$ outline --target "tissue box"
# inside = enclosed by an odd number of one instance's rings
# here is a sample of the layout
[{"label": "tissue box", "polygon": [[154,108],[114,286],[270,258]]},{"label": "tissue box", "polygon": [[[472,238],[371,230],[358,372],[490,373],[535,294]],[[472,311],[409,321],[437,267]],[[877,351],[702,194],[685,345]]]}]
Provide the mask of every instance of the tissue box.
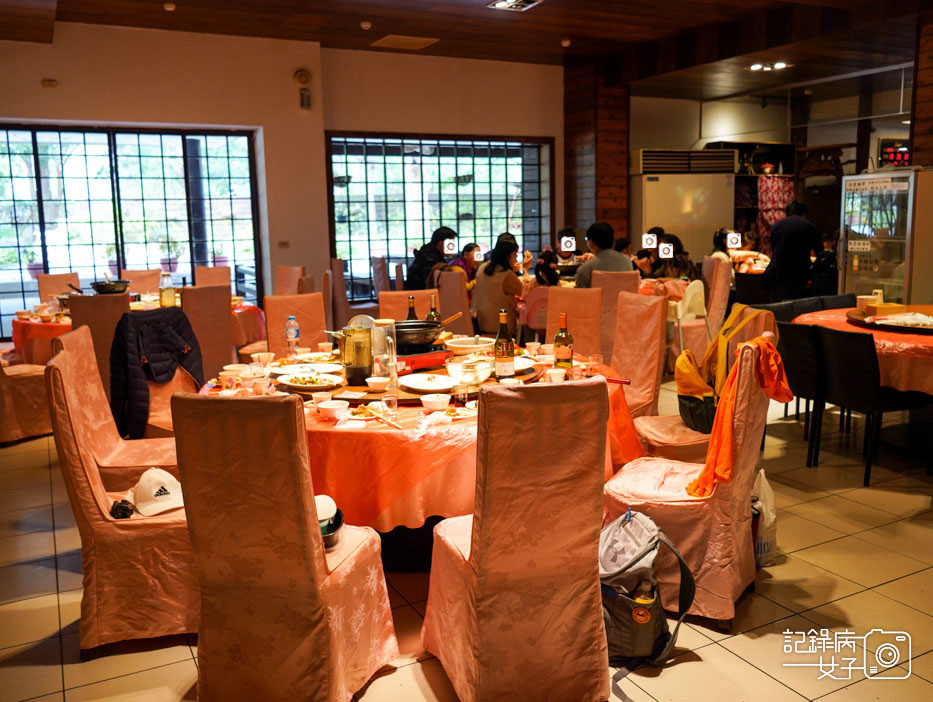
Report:
[{"label": "tissue box", "polygon": [[905,305],[897,303],[868,303],[865,307],[865,314],[868,316],[884,316],[903,313],[907,311]]}]

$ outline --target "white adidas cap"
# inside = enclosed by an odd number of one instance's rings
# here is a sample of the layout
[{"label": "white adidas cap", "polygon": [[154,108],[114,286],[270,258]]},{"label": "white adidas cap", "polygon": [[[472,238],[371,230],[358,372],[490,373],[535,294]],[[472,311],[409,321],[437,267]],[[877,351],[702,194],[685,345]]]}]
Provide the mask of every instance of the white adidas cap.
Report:
[{"label": "white adidas cap", "polygon": [[133,503],[137,511],[144,516],[151,516],[183,506],[183,499],[181,486],[178,480],[168,472],[160,468],[150,468],[144,472],[136,485],[128,491],[125,499]]}]

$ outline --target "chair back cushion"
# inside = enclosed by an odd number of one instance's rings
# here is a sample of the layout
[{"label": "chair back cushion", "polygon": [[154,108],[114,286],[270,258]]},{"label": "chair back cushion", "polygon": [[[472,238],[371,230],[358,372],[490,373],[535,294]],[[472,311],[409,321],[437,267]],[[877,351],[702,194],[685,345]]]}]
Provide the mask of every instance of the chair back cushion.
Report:
[{"label": "chair back cushion", "polygon": [[399,291],[385,291],[379,292],[379,317],[385,319],[392,319],[397,321],[406,320],[408,313],[408,298],[412,295],[415,299],[415,311],[418,319],[424,320],[430,310],[430,298],[433,294],[436,301],[439,293],[437,287],[423,290]]},{"label": "chair back cushion", "polygon": [[625,292],[637,294],[640,286],[640,272],[636,270],[632,271],[597,271],[592,272],[591,287],[603,289],[601,316],[601,330],[600,351],[606,360],[611,358],[614,338],[618,297],[619,292]]},{"label": "chair back cushion", "polygon": [[161,269],[145,269],[135,270],[121,269],[121,279],[130,281],[127,291],[130,293],[143,294],[157,294],[160,286],[161,273]]},{"label": "chair back cushion", "polygon": [[548,311],[549,287],[540,286],[532,288],[525,299],[526,307],[526,325],[533,330],[546,330],[548,321]]},{"label": "chair back cushion", "polygon": [[826,402],[860,412],[871,411],[880,388],[880,373],[876,348],[873,335],[869,333],[836,330],[817,325],[816,329],[820,359],[820,372],[826,383]]},{"label": "chair back cushion", "polygon": [[129,313],[129,294],[111,295],[77,295],[69,299],[69,307],[73,330],[86,325],[90,331],[102,385],[108,398],[110,386],[110,352],[116,327],[124,313]]},{"label": "chair back cushion", "polygon": [[67,286],[70,283],[76,287],[80,288],[79,274],[72,272],[67,273],[53,274],[39,274],[37,277],[38,291],[40,303],[47,304],[53,301],[53,296],[65,293],[71,293],[76,292]]},{"label": "chair back cushion", "polygon": [[666,354],[666,328],[668,301],[666,297],[619,292],[617,302],[617,316],[614,328],[615,334],[614,349],[610,364],[623,378],[631,381],[631,385],[624,387],[626,400],[630,408],[639,408],[647,405],[654,410],[645,413],[656,415],[661,380]]},{"label": "chair back cushion", "polygon": [[600,352],[602,304],[603,292],[602,288],[565,288],[557,286],[548,287],[547,342],[551,342],[559,329],[559,316],[562,311],[568,314],[568,330],[574,340],[574,352],[588,356]]},{"label": "chair back cushion", "polygon": [[855,293],[844,294],[825,296],[819,297],[823,309],[856,308],[857,302]]},{"label": "chair back cushion", "polygon": [[233,324],[230,308],[230,288],[228,283],[219,285],[188,287],[183,289],[181,302],[182,310],[187,316],[200,345],[203,371],[206,378],[213,378],[222,370],[223,366],[232,362],[233,354]]},{"label": "chair back cushion", "polygon": [[326,327],[323,293],[309,293],[307,294],[266,296],[264,300],[269,351],[274,352],[277,358],[284,358],[287,354],[285,335],[285,326],[289,316],[294,315],[299,325],[300,345],[316,351],[317,344],[327,340],[324,331]]},{"label": "chair back cushion", "polygon": [[373,276],[373,287],[376,292],[389,291],[391,287],[389,282],[388,267],[387,261],[385,257],[371,257],[371,261]]},{"label": "chair back cushion", "polygon": [[198,287],[209,286],[226,286],[229,292],[231,285],[231,270],[229,266],[196,266],[194,273],[195,277],[194,282]]},{"label": "chair back cushion", "polygon": [[461,311],[461,317],[445,327],[446,330],[456,334],[470,335],[474,334],[468,296],[466,288],[466,276],[462,270],[442,271],[438,276],[437,281],[439,314],[445,319]]},{"label": "chair back cushion", "polygon": [[300,279],[305,275],[305,270],[303,266],[276,266],[275,295],[294,295],[299,293],[298,287]]},{"label": "chair back cushion", "polygon": [[794,395],[813,400],[821,389],[823,378],[820,372],[820,359],[817,343],[816,330],[812,325],[788,323],[777,321],[779,336],[777,348],[781,356],[788,382]]}]

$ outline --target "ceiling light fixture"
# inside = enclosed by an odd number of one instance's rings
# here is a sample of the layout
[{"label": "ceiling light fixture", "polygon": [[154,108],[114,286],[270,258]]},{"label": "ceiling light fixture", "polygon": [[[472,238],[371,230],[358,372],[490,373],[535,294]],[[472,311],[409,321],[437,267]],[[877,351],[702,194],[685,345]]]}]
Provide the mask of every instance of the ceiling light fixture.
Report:
[{"label": "ceiling light fixture", "polygon": [[360,24],[361,29],[368,31],[372,28],[372,23],[369,21],[361,21]]},{"label": "ceiling light fixture", "polygon": [[176,3],[172,2],[164,2],[163,5],[163,9],[168,12],[172,12],[175,11],[176,7]]},{"label": "ceiling light fixture", "polygon": [[529,10],[544,1],[542,0],[494,0],[486,4],[488,8],[498,10],[522,12]]},{"label": "ceiling light fixture", "polygon": [[911,124],[911,120],[907,119],[909,120],[902,120],[901,124],[909,125]]},{"label": "ceiling light fixture", "polygon": [[765,65],[762,69],[763,71],[768,72],[773,70],[773,67],[769,65]]},{"label": "ceiling light fixture", "polygon": [[764,71],[769,72],[773,70],[783,70],[791,65],[784,61],[778,61],[773,63],[761,63],[757,62],[750,65],[748,70],[755,71]]},{"label": "ceiling light fixture", "polygon": [[780,62],[775,62],[773,66],[775,70],[781,70],[785,68],[786,68],[787,64],[782,61],[778,61]]},{"label": "ceiling light fixture", "polygon": [[759,63],[754,63],[756,64],[752,64],[749,68],[753,71],[757,71],[762,70],[763,66],[763,65]]},{"label": "ceiling light fixture", "polygon": [[560,44],[563,48],[567,48],[571,46],[572,41],[568,38],[565,38],[561,40]]}]

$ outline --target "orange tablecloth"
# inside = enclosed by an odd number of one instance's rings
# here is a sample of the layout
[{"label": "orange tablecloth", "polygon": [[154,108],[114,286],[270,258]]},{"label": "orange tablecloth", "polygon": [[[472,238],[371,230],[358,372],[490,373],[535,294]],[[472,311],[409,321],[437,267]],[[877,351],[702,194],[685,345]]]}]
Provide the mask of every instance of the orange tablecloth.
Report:
[{"label": "orange tablecloth", "polygon": [[233,335],[234,345],[239,347],[256,341],[266,339],[266,329],[264,311],[255,305],[245,303],[232,309]]},{"label": "orange tablecloth", "polygon": [[661,296],[666,295],[670,301],[678,301],[682,299],[685,290],[689,282],[681,279],[652,279],[648,278],[643,280],[639,290],[639,294],[648,295],[656,295]]},{"label": "orange tablecloth", "polygon": [[[429,515],[456,516],[472,512],[475,486],[476,423],[474,419],[459,420],[421,435],[416,429],[422,410],[416,407],[399,407],[399,423],[405,428],[398,431],[375,420],[360,429],[336,428],[335,423],[322,417],[312,410],[306,412],[309,451],[313,485],[317,494],[327,494],[334,498],[350,524],[371,526],[383,532],[400,525],[414,528],[422,525]],[[644,455],[624,395],[623,386],[610,383],[609,455],[604,469],[606,481],[627,462]],[[604,374],[619,377],[607,367]]]},{"label": "orange tablecloth", "polygon": [[71,331],[72,325],[70,320],[59,322],[44,322],[16,319],[12,319],[12,339],[15,349],[20,355],[25,363],[45,365],[51,357],[51,339]]},{"label": "orange tablecloth", "polygon": [[794,323],[815,324],[844,331],[869,332],[873,335],[878,356],[881,379],[882,384],[903,391],[917,391],[933,394],[933,336],[929,335],[873,330],[851,324],[847,321],[846,314],[851,308],[846,309],[832,309],[808,313],[794,318]]}]

